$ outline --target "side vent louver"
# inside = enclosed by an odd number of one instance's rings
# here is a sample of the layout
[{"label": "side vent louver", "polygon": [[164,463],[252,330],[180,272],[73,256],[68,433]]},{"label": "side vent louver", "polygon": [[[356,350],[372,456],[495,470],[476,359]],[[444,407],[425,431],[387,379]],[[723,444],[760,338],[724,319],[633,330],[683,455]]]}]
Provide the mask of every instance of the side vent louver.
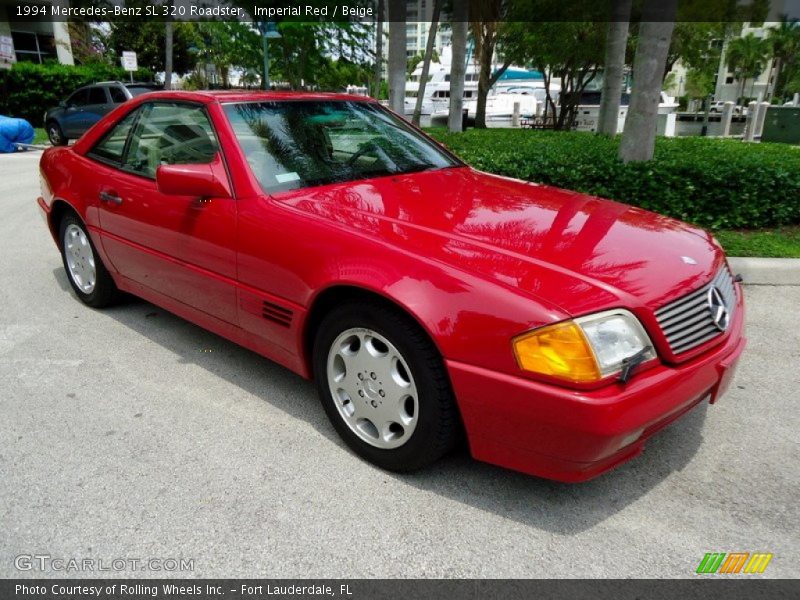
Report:
[{"label": "side vent louver", "polygon": [[285,308],[267,301],[263,301],[262,310],[262,315],[264,319],[271,321],[285,327],[290,327],[293,314],[291,310]]}]

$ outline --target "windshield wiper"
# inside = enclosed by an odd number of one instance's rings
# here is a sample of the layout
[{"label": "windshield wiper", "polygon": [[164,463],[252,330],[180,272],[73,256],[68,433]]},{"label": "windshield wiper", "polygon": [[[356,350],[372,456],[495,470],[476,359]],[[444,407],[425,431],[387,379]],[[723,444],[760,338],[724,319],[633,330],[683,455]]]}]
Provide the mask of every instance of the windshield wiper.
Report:
[{"label": "windshield wiper", "polygon": [[634,370],[647,359],[652,347],[646,346],[635,354],[627,358],[622,361],[622,369],[618,381],[621,383],[626,384],[632,375]]}]

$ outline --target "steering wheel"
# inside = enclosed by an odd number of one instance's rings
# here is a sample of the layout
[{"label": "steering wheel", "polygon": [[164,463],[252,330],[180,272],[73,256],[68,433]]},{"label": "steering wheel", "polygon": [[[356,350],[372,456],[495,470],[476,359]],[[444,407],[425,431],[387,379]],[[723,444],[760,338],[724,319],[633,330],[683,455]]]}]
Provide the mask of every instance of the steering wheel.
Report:
[{"label": "steering wheel", "polygon": [[345,166],[349,168],[354,166],[355,162],[361,157],[365,155],[370,151],[381,150],[374,140],[370,140],[361,144],[356,152],[345,162]]}]

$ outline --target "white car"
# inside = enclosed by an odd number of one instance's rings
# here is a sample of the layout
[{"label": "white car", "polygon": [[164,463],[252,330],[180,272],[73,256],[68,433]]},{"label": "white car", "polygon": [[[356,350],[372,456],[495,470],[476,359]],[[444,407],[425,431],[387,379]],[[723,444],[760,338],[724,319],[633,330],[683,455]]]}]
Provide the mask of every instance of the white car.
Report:
[{"label": "white car", "polygon": [[[709,110],[710,113],[722,113],[726,101],[715,101],[711,103]],[[747,114],[743,112],[743,106],[734,106],[733,110],[733,114],[736,115]]]}]

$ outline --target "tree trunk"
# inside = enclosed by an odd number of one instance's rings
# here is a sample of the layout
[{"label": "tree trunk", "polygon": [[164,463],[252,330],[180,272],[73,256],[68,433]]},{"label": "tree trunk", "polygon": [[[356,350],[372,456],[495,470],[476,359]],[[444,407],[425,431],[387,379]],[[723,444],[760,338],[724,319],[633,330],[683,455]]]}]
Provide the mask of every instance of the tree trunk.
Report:
[{"label": "tree trunk", "polygon": [[769,89],[769,94],[765,101],[772,102],[773,98],[776,94],[781,67],[781,58],[776,56],[773,61],[772,70],[772,84]]},{"label": "tree trunk", "polygon": [[165,71],[164,90],[170,90],[172,83],[173,60],[173,28],[174,24],[171,20],[167,20],[165,24]]},{"label": "tree trunk", "polygon": [[383,0],[377,0],[376,15],[376,39],[375,62],[373,74],[373,98],[379,99],[380,95],[382,76],[383,46],[383,38],[384,4]]},{"label": "tree trunk", "polygon": [[420,124],[421,110],[433,52],[434,48],[436,35],[438,28],[442,0],[434,0],[433,10],[423,62],[423,66],[419,83],[418,90],[414,112],[412,118],[412,123],[418,127]]},{"label": "tree trunk", "polygon": [[452,58],[450,77],[450,92],[448,126],[450,132],[462,132],[462,124],[463,98],[466,67],[466,51],[468,24],[468,2],[453,2],[452,15],[452,34],[451,38]]},{"label": "tree trunk", "polygon": [[479,61],[479,74],[478,93],[475,120],[475,128],[486,128],[486,106],[488,93],[490,89],[491,67],[491,63],[494,51],[496,23],[480,23],[479,28],[481,32],[482,39],[480,44]]},{"label": "tree trunk", "polygon": [[599,112],[597,133],[614,136],[617,132],[626,49],[632,0],[614,0],[611,17],[607,27],[607,36],[604,66],[604,78]]},{"label": "tree trunk", "polygon": [[645,0],[639,37],[634,63],[632,94],[618,156],[625,162],[636,161],[647,161],[653,158],[663,71],[666,61],[672,35],[678,0]]},{"label": "tree trunk", "polygon": [[406,33],[405,29],[406,13],[406,2],[393,1],[388,3],[388,10],[390,23],[388,57],[389,107],[400,115],[404,115],[404,105],[406,74]]}]

